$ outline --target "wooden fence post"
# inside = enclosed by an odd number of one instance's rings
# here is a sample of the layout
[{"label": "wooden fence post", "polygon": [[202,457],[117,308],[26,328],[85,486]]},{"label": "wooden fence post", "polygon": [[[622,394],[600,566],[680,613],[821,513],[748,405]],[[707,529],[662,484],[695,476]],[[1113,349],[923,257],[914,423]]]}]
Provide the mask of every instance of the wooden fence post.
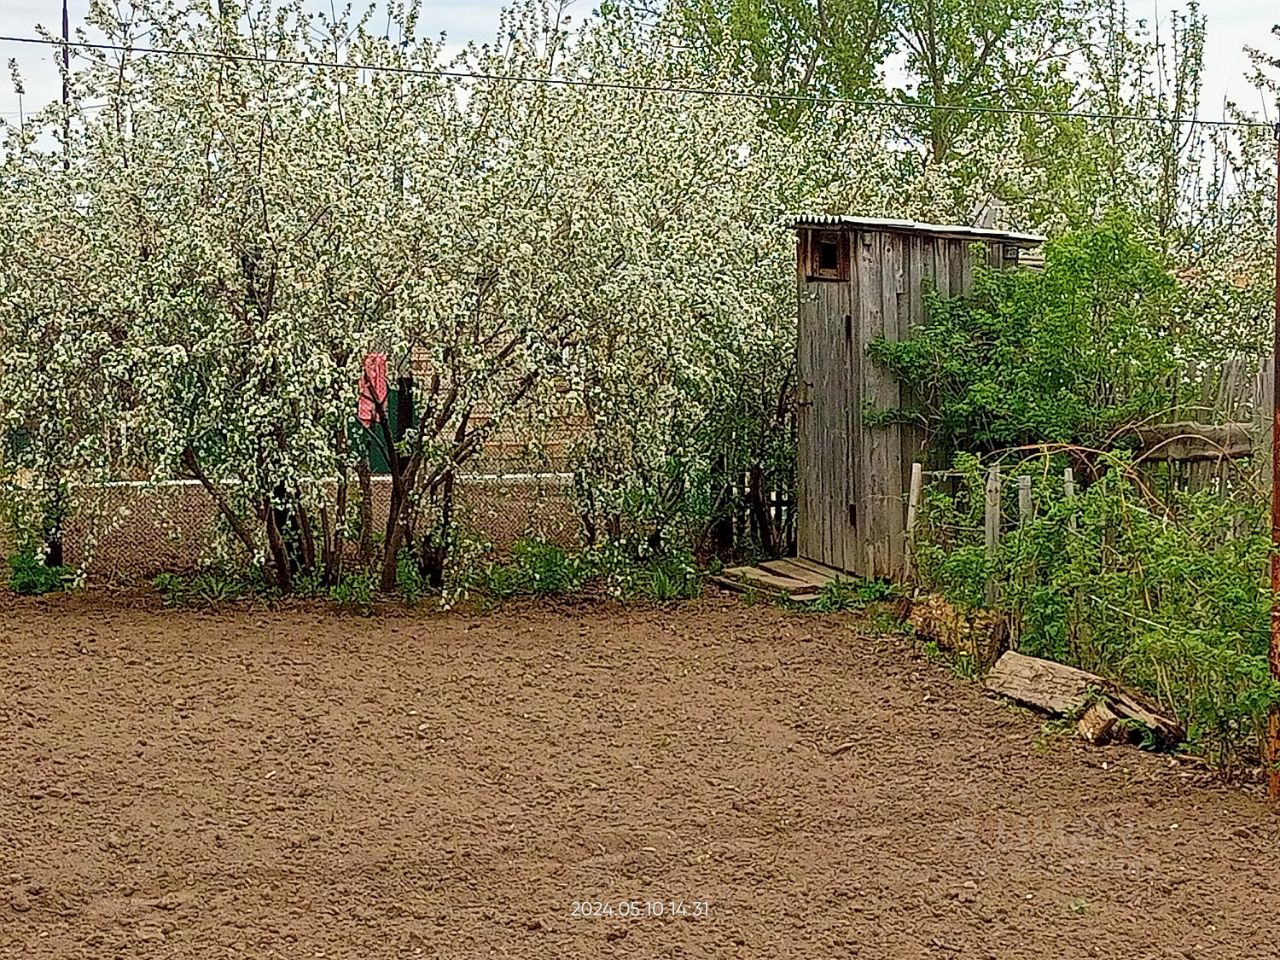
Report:
[{"label": "wooden fence post", "polygon": [[[991,466],[989,470],[985,489],[984,522],[985,555],[989,562],[994,558],[1000,540],[1001,501],[1001,482],[999,466]],[[989,604],[995,601],[995,583],[989,576],[986,588],[986,599]]]},{"label": "wooden fence post", "polygon": [[[1076,488],[1073,470],[1070,466],[1064,469],[1064,499],[1069,503],[1074,500],[1076,493]],[[1071,509],[1068,519],[1068,523],[1069,529],[1074,533],[1076,529],[1076,518],[1074,509]]]},{"label": "wooden fence post", "polygon": [[914,530],[916,525],[919,506],[922,494],[923,468],[921,462],[913,462],[911,470],[906,522],[904,556],[904,566],[907,579],[911,580],[915,577],[913,542]]},{"label": "wooden fence post", "polygon": [[985,489],[984,529],[986,554],[989,558],[994,555],[999,543],[1000,533],[1001,505],[1001,483],[999,467],[992,465],[989,469]]},{"label": "wooden fence post", "polygon": [[1020,524],[1027,524],[1032,518],[1033,509],[1032,496],[1032,479],[1030,475],[1020,475],[1018,479],[1018,490],[1019,518]]}]

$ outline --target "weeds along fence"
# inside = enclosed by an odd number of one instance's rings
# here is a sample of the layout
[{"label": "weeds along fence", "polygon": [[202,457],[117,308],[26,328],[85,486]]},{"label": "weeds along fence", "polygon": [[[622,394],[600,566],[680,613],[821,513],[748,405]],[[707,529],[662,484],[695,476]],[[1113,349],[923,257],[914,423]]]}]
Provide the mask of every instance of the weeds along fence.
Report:
[{"label": "weeds along fence", "polygon": [[1280,695],[1267,670],[1268,619],[1270,610],[1268,501],[1251,480],[1247,463],[1229,462],[1226,483],[1158,487],[1128,453],[1093,455],[1087,479],[1071,459],[1080,451],[1065,449],[1022,452],[995,464],[961,455],[952,471],[928,472],[917,466],[908,510],[911,572],[921,584],[969,611],[996,611],[1008,625],[1011,645],[1025,653],[1074,665],[1144,689],[1186,724],[1191,741],[1213,765],[1231,774],[1256,764],[1269,706]]},{"label": "weeds along fence", "polygon": [[[149,578],[161,572],[183,572],[196,569],[216,555],[221,538],[217,507],[197,480],[155,482],[125,481],[97,484],[77,496],[79,508],[70,518],[64,532],[65,562],[73,567],[86,566],[96,580],[125,582]],[[455,489],[455,510],[459,529],[499,554],[506,554],[519,540],[533,539],[569,549],[580,545],[582,522],[570,472],[520,472],[462,474]],[[712,530],[716,549],[731,552],[754,549],[761,543],[769,553],[794,550],[794,505],[788,488],[760,484],[746,474],[723,485],[726,508]],[[371,478],[372,516],[385,517],[391,498],[391,479],[376,474]],[[0,556],[12,554],[18,545],[5,542],[6,531],[0,530]]]},{"label": "weeds along fence", "polygon": [[[214,501],[198,480],[122,480],[80,485],[73,491],[75,506],[61,529],[65,564],[86,571],[92,581],[128,583],[148,579],[160,573],[188,573],[241,551],[231,542]],[[458,475],[453,510],[458,531],[502,556],[521,540],[536,540],[568,549],[583,545],[582,493],[563,459],[549,464],[487,452],[475,470]],[[707,520],[703,547],[723,554],[784,553],[795,549],[794,473],[757,467],[741,473],[722,469],[714,472],[709,489],[684,492],[676,509],[692,511]],[[374,473],[371,477],[370,504],[377,538],[390,505],[392,481],[389,475]],[[27,548],[31,538],[6,521],[0,524],[0,558]],[[9,495],[21,498],[20,484]]]},{"label": "weeds along fence", "polygon": [[[217,507],[197,480],[121,481],[95,484],[77,491],[77,508],[64,529],[65,562],[74,567],[86,566],[94,579],[126,582],[148,578],[162,572],[190,572],[216,556],[221,541]],[[571,490],[572,476],[564,472],[473,473],[461,475],[456,490],[458,522],[470,533],[504,553],[520,538],[531,537],[565,545],[575,542],[580,524]],[[377,474],[371,478],[373,516],[385,516],[390,502],[391,479]],[[0,546],[6,555],[14,551],[16,544],[4,543],[8,531],[0,531]]]}]

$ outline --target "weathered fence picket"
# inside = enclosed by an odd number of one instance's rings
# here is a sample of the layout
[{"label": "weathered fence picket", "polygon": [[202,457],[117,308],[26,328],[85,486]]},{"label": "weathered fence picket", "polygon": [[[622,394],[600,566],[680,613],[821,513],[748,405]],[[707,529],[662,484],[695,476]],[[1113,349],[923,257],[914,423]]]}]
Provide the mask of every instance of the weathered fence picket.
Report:
[{"label": "weathered fence picket", "polygon": [[[989,565],[994,558],[999,545],[1001,520],[1001,499],[1002,489],[999,465],[989,467],[985,490],[984,515],[984,532],[985,554]],[[986,599],[989,604],[995,601],[995,587],[994,580],[988,576],[986,588]]]},{"label": "weathered fence picket", "polygon": [[911,469],[905,529],[904,560],[904,575],[907,580],[913,580],[916,574],[913,549],[913,540],[923,489],[923,464],[917,461],[912,463]]},{"label": "weathered fence picket", "polygon": [[1018,477],[1018,490],[1019,518],[1021,523],[1027,523],[1032,519],[1033,513],[1032,490],[1032,477],[1025,474]]}]

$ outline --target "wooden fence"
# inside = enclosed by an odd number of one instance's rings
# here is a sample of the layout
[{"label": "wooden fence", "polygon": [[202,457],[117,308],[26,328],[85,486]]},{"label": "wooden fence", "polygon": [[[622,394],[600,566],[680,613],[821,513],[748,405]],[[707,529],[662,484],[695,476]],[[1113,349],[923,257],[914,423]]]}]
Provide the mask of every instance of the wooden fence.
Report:
[{"label": "wooden fence", "polygon": [[1141,451],[1140,470],[1147,488],[1170,500],[1175,493],[1213,490],[1226,500],[1244,483],[1249,483],[1259,474],[1259,467],[1270,463],[1273,404],[1272,356],[1249,352],[1236,354],[1224,363],[1191,362],[1165,385],[1173,399],[1160,418],[1138,428]]},{"label": "wooden fence", "polygon": [[[1060,473],[1061,494],[1048,502],[1036,501],[1034,489],[1037,483],[1030,472],[1009,472],[997,462],[986,467],[982,495],[981,525],[972,522],[938,528],[950,537],[956,537],[976,545],[980,533],[988,568],[998,553],[1002,539],[1010,532],[1075,501],[1081,488],[1073,467],[1064,467]],[[1261,495],[1261,489],[1249,468],[1234,464],[1228,468],[1235,473],[1206,475],[1213,485],[1197,486],[1194,482],[1157,489],[1151,484],[1144,463],[1133,467],[1131,475],[1140,487],[1148,509],[1174,520],[1180,515],[1177,494],[1185,492],[1202,493],[1208,488],[1222,500],[1237,500],[1243,507]],[[971,516],[975,516],[978,491],[974,489],[972,475],[967,476],[968,484],[961,484],[962,475],[954,471],[928,471],[918,461],[912,465],[910,490],[906,506],[906,558],[901,577],[910,582],[919,578],[914,553],[922,517],[927,517],[925,499],[928,486],[946,487],[949,497],[963,496],[966,485],[970,501]],[[1224,541],[1241,535],[1241,513],[1224,525],[1221,534]],[[1077,529],[1077,511],[1066,509],[1062,518],[1066,530],[1075,533]],[[988,605],[996,601],[993,584],[989,582],[986,589]],[[1010,483],[1016,484],[1016,506],[1010,516],[1009,504],[1015,501],[1009,490]],[[1038,486],[1043,494],[1045,477]]]}]

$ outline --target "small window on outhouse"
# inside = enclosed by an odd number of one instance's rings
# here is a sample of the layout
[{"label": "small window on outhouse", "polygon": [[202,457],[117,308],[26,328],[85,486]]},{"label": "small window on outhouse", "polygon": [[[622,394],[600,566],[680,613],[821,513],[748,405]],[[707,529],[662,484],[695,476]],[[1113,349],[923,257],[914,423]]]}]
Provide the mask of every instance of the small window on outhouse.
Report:
[{"label": "small window on outhouse", "polygon": [[814,231],[809,234],[808,259],[806,272],[809,279],[843,281],[849,279],[848,237],[841,231]]}]

